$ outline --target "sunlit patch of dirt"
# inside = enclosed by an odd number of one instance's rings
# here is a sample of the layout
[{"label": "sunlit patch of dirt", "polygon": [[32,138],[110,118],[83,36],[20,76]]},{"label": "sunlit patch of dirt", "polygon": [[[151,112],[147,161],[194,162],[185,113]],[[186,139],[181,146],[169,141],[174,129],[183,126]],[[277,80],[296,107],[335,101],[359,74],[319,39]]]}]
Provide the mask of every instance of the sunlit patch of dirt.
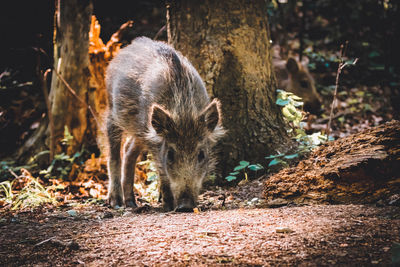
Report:
[{"label": "sunlit patch of dirt", "polygon": [[390,250],[394,242],[400,242],[400,207],[380,207],[349,205],[318,206],[286,207],[274,209],[242,209],[193,213],[165,213],[150,211],[143,214],[137,214],[127,211],[111,211],[104,207],[90,206],[65,210],[53,210],[21,213],[17,215],[3,217],[0,227],[0,266],[40,265],[67,266],[76,265],[103,266],[115,265],[119,266],[178,265],[249,265],[253,266],[264,265],[352,265],[362,266],[374,264],[385,265],[390,264]]}]

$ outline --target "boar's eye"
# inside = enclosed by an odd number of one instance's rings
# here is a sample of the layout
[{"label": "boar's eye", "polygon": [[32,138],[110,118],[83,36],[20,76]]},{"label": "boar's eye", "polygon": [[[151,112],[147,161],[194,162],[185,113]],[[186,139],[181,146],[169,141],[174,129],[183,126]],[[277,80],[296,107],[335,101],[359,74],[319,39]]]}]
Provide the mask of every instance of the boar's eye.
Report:
[{"label": "boar's eye", "polygon": [[204,160],[205,156],[204,151],[202,150],[200,150],[198,156],[198,161],[201,162]]},{"label": "boar's eye", "polygon": [[308,87],[308,82],[305,80],[304,80],[300,81],[300,83],[301,87],[306,88]]},{"label": "boar's eye", "polygon": [[176,152],[172,149],[169,149],[167,153],[167,159],[169,163],[170,161],[170,163],[174,161],[175,153]]}]

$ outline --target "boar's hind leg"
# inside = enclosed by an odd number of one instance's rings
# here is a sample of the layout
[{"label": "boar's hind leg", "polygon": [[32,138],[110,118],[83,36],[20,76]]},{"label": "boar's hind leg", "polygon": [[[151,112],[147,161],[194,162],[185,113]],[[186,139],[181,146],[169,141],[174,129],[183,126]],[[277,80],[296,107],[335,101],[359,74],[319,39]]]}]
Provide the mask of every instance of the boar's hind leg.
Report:
[{"label": "boar's hind leg", "polygon": [[124,203],[126,207],[136,207],[136,204],[134,195],[133,188],[135,173],[135,169],[136,161],[141,151],[141,146],[139,142],[133,138],[129,138],[126,142],[124,148],[124,156],[122,166],[122,186],[124,198]]},{"label": "boar's hind leg", "polygon": [[110,206],[114,208],[118,208],[118,206],[122,206],[122,199],[121,176],[121,159],[120,155],[121,143],[121,139],[122,133],[121,129],[112,122],[112,118],[109,117],[107,120],[107,130],[109,146],[109,152],[108,167],[109,179],[108,198],[108,202]]}]

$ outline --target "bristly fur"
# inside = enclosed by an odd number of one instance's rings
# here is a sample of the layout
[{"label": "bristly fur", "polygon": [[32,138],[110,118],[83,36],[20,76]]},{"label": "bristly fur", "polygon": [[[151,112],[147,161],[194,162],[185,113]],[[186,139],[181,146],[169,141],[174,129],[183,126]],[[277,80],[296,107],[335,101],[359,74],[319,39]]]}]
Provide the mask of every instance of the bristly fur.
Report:
[{"label": "bristly fur", "polygon": [[[142,37],[136,39],[113,59],[107,70],[106,83],[109,94],[110,112],[108,118],[110,123],[108,132],[114,135],[108,137],[111,149],[119,144],[120,137],[115,138],[114,132],[124,132],[131,136],[141,145],[140,149],[149,150],[153,155],[161,178],[164,206],[168,209],[179,205],[191,198],[190,203],[195,203],[203,179],[214,167],[216,162],[212,149],[217,141],[224,135],[225,131],[222,126],[220,102],[216,99],[210,102],[203,82],[195,69],[186,58],[165,43],[157,42]],[[118,186],[118,171],[111,168],[118,168],[118,164],[111,163],[109,172],[111,177],[110,188]],[[115,192],[109,192],[110,203],[117,202],[113,200]],[[110,156],[110,162],[121,161],[117,158]],[[140,148],[132,146],[135,151]],[[122,166],[123,170],[128,167]]]}]

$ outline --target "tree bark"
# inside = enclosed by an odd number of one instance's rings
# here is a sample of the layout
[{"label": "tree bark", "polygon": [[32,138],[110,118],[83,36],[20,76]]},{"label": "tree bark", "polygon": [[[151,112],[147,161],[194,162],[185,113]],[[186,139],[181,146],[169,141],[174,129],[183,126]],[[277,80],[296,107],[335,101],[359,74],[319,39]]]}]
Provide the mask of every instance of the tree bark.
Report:
[{"label": "tree bark", "polygon": [[287,168],[272,176],[266,181],[264,194],[268,205],[286,205],[290,203],[300,204],[309,203],[331,203],[335,204],[362,203],[372,203],[379,202],[400,205],[400,121],[392,121],[328,143],[313,151],[309,157],[301,162],[295,167]]},{"label": "tree bark", "polygon": [[207,0],[199,4],[195,1],[185,0],[177,0],[167,4],[168,11],[167,18],[168,41],[172,44],[187,57],[198,70],[206,85],[208,91],[212,96],[220,99],[222,103],[223,123],[228,132],[220,147],[221,151],[219,168],[224,176],[241,160],[247,160],[253,163],[264,163],[264,157],[278,151],[283,152],[289,149],[292,143],[285,130],[285,126],[280,112],[275,102],[275,95],[276,83],[271,62],[266,4],[263,0],[251,1],[240,0],[218,1]]},{"label": "tree bark", "polygon": [[[55,22],[54,43],[54,69],[52,79],[51,89],[52,113],[54,121],[54,139],[56,146],[56,152],[60,152],[62,149],[60,142],[64,135],[64,127],[66,126],[74,138],[66,151],[70,154],[80,149],[81,145],[87,141],[87,137],[92,135],[88,134],[89,126],[88,119],[89,113],[87,104],[90,72],[89,69],[89,33],[91,18],[93,7],[90,0],[67,0],[69,1],[58,0]],[[75,92],[76,97],[67,87],[60,77],[60,76],[66,81]],[[55,74],[56,70],[59,75]]]}]

